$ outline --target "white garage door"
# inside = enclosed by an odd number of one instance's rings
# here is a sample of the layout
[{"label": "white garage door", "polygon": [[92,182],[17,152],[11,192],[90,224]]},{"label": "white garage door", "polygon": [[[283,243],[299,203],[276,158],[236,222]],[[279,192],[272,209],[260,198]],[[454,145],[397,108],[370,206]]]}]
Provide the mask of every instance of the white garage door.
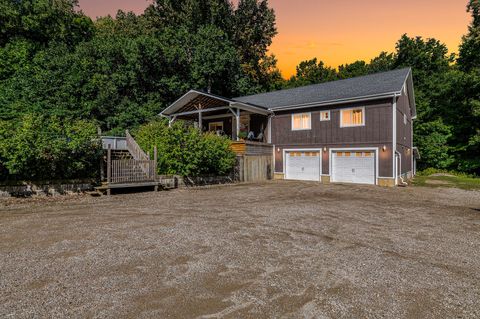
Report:
[{"label": "white garage door", "polygon": [[354,183],[365,184],[375,184],[375,153],[372,151],[344,151],[340,152],[332,152],[332,182],[338,182]]},{"label": "white garage door", "polygon": [[297,180],[301,180],[320,181],[320,151],[290,151],[286,153],[286,179]]}]

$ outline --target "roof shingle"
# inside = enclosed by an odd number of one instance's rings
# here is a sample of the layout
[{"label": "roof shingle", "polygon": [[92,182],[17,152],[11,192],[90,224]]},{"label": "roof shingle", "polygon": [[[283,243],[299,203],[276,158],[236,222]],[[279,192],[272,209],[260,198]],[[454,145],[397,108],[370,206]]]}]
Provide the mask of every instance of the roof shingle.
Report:
[{"label": "roof shingle", "polygon": [[410,68],[404,68],[391,71],[379,73],[342,80],[335,81],[295,88],[253,95],[234,98],[233,100],[251,104],[262,107],[272,109],[295,105],[300,105],[312,103],[321,103],[365,97],[375,95],[379,95],[400,92],[410,72]]}]

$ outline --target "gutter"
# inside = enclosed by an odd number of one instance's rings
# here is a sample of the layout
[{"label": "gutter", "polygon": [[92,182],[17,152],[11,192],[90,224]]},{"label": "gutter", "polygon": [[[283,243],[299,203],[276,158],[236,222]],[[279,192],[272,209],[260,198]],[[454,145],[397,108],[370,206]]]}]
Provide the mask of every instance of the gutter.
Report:
[{"label": "gutter", "polygon": [[389,93],[379,94],[357,97],[353,98],[341,99],[331,100],[319,103],[317,102],[303,104],[286,106],[273,108],[269,108],[269,110],[274,112],[278,111],[307,108],[314,107],[330,105],[342,104],[347,103],[367,101],[393,97],[397,97],[402,92],[391,92]]}]

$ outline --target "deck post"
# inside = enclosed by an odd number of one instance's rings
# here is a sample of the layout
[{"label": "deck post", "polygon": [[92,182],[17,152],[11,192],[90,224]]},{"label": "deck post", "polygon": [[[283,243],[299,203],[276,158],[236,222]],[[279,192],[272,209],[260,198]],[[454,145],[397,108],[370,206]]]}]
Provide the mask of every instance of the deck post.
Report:
[{"label": "deck post", "polygon": [[198,121],[199,121],[198,123],[200,131],[201,133],[203,130],[202,115],[202,111],[200,110],[198,114]]},{"label": "deck post", "polygon": [[270,115],[268,116],[267,131],[267,135],[268,133],[267,139],[267,143],[272,143],[272,115]]},{"label": "deck post", "polygon": [[[154,147],[154,155],[153,170],[153,174],[155,182],[158,182],[157,175],[157,169],[158,151],[156,144]],[[155,191],[158,191],[158,183],[157,183],[154,188]]]},{"label": "deck post", "polygon": [[107,153],[107,187],[108,187],[107,191],[107,195],[111,195],[111,191],[109,187],[111,182],[111,146],[109,143]]},{"label": "deck post", "polygon": [[235,116],[236,120],[236,140],[238,141],[240,140],[239,136],[240,128],[240,109],[238,108],[237,107]]}]

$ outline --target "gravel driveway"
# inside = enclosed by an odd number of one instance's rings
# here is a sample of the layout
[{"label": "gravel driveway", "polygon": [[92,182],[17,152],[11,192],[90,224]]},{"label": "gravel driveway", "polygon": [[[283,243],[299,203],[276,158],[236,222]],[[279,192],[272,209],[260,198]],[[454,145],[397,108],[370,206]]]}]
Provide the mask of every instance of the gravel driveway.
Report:
[{"label": "gravel driveway", "polygon": [[389,189],[372,186],[326,185],[302,182],[275,181],[264,184],[223,186],[153,193],[126,194],[100,198],[78,197],[49,200],[0,200],[0,317],[92,317],[113,318],[136,317],[178,318],[360,318],[364,317],[413,318],[480,318],[480,192],[418,187]]}]

